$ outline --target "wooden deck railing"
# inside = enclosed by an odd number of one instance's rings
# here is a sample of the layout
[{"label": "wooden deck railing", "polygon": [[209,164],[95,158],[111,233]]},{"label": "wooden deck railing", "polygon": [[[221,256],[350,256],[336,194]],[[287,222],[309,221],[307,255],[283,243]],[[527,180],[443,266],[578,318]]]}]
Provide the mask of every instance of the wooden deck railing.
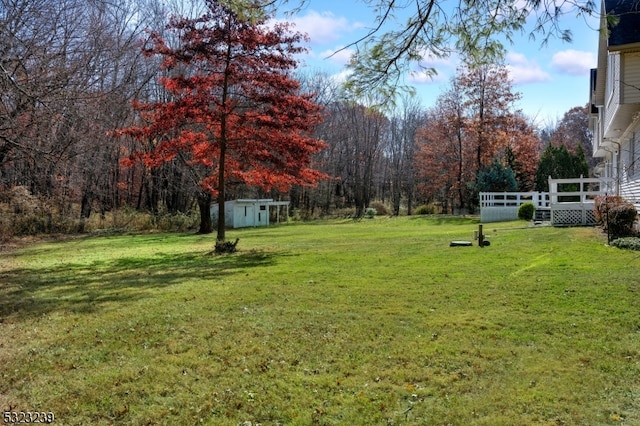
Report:
[{"label": "wooden deck railing", "polygon": [[587,178],[581,177],[570,179],[553,179],[549,178],[549,191],[551,215],[551,223],[555,226],[593,225],[597,224],[594,210],[595,197],[612,194],[614,187],[614,180],[602,178]]},{"label": "wooden deck railing", "polygon": [[526,202],[532,202],[537,210],[550,210],[550,217],[553,225],[591,225],[596,223],[593,211],[595,198],[600,195],[612,194],[614,190],[614,179],[594,178],[587,178],[581,177],[570,179],[549,179],[550,192],[480,192],[480,217],[482,223],[501,221],[516,220],[519,206]]},{"label": "wooden deck railing", "polygon": [[518,207],[524,203],[531,202],[537,210],[545,209],[549,209],[549,198],[548,193],[540,192],[481,192],[479,196],[480,198],[480,210],[481,222],[486,223],[491,222],[515,220],[518,218]]}]

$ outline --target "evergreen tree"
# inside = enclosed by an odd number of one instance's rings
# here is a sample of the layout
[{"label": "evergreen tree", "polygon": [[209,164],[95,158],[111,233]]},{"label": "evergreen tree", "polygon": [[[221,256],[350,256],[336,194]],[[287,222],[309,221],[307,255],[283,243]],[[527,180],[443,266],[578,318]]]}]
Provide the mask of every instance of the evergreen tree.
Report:
[{"label": "evergreen tree", "polygon": [[548,181],[549,177],[554,179],[577,178],[581,176],[588,176],[589,172],[589,168],[585,157],[584,150],[579,146],[576,150],[576,154],[571,154],[567,149],[565,145],[556,146],[549,144],[542,153],[535,176],[535,185],[537,191],[547,192],[549,189]]},{"label": "evergreen tree", "polygon": [[511,167],[502,163],[498,158],[494,158],[490,166],[483,169],[478,173],[476,187],[477,192],[512,192],[518,190],[518,185],[515,173]]},{"label": "evergreen tree", "polygon": [[579,176],[585,176],[585,177],[589,176],[589,166],[588,161],[586,157],[583,145],[578,145],[575,154],[572,156],[574,173]]}]

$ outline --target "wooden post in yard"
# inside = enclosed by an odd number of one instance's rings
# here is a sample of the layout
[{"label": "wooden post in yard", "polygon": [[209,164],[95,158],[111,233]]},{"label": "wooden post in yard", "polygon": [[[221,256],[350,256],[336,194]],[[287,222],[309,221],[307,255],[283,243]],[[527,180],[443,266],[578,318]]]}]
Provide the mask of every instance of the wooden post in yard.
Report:
[{"label": "wooden post in yard", "polygon": [[480,224],[478,226],[478,243],[480,247],[484,247],[484,239],[483,230],[483,226],[484,225]]}]

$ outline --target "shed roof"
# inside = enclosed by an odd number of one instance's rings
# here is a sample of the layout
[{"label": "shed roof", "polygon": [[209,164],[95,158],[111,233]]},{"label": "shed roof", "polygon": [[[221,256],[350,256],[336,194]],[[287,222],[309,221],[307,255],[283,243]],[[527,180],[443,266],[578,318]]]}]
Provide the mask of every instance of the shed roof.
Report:
[{"label": "shed roof", "polygon": [[249,203],[253,204],[258,203],[267,204],[265,203],[273,202],[273,199],[235,199],[237,200],[232,200],[235,201],[237,203]]},{"label": "shed roof", "polygon": [[233,202],[237,204],[265,204],[271,206],[283,206],[288,205],[291,203],[288,201],[275,201],[272,199],[237,199],[232,201]]}]

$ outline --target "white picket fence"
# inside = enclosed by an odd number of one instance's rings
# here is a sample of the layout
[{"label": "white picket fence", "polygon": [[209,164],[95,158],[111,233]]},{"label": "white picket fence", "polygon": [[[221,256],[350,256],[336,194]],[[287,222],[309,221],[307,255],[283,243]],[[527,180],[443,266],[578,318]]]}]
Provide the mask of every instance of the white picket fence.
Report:
[{"label": "white picket fence", "polygon": [[581,178],[570,179],[549,179],[550,192],[546,193],[542,192],[480,192],[480,220],[484,223],[502,221],[516,220],[519,206],[527,201],[534,204],[536,210],[550,210],[550,219],[553,226],[596,225],[594,210],[594,201],[596,197],[601,195],[612,194],[614,190],[614,179],[598,178]]},{"label": "white picket fence", "polygon": [[523,203],[530,202],[534,204],[536,210],[549,209],[549,194],[542,192],[480,192],[480,219],[482,223],[516,220],[518,219],[518,209]]}]

